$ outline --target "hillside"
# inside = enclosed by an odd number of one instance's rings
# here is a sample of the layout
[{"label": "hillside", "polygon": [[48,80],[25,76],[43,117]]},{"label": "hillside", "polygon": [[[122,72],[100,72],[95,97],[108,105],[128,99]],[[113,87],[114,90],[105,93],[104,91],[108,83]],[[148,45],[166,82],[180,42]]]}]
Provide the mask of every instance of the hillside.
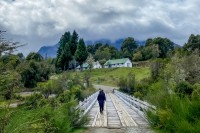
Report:
[{"label": "hillside", "polygon": [[142,80],[140,79],[148,78],[146,77],[150,76],[150,71],[148,67],[135,67],[133,68],[121,68],[103,69],[95,69],[93,70],[89,73],[89,70],[81,72],[72,72],[70,73],[74,76],[76,74],[78,74],[83,80],[83,76],[85,73],[88,74],[90,74],[91,80],[93,84],[99,84],[104,85],[117,86],[117,82],[118,80],[121,76],[125,77],[130,72],[134,73],[137,81]]}]

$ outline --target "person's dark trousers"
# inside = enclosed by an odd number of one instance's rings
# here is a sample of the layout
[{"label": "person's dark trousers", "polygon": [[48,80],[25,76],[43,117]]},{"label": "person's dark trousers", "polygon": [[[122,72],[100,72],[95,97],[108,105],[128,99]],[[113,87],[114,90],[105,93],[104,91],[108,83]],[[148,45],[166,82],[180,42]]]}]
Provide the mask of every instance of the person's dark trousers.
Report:
[{"label": "person's dark trousers", "polygon": [[104,109],[104,101],[99,101],[100,111],[102,113]]}]

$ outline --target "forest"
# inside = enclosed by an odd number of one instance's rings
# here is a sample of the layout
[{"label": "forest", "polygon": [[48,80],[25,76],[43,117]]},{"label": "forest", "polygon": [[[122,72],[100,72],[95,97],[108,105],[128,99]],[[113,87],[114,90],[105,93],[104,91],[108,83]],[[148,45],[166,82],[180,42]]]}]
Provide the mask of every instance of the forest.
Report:
[{"label": "forest", "polygon": [[[99,43],[91,45],[86,45],[83,38],[79,38],[78,34],[75,30],[71,35],[70,31],[65,32],[61,37],[59,41],[59,47],[57,53],[57,58],[49,58],[43,57],[39,54],[31,51],[26,57],[21,53],[16,53],[17,48],[23,47],[23,44],[7,40],[3,35],[7,33],[0,30],[0,126],[0,132],[4,133],[21,132],[19,133],[54,132],[77,132],[77,129],[81,129],[88,121],[87,116],[80,117],[81,110],[76,108],[78,101],[83,99],[94,92],[95,90],[88,75],[91,71],[85,71],[82,79],[79,74],[72,74],[78,65],[82,66],[85,61],[92,66],[92,62],[97,61],[103,64],[109,59],[129,58],[133,62],[147,62],[150,72],[150,76],[137,80],[134,72],[130,72],[125,76],[118,77],[117,84],[121,91],[146,101],[156,106],[156,112],[147,111],[147,117],[152,128],[159,132],[193,132],[191,133],[200,132],[200,41],[200,35],[190,35],[187,42],[182,46],[178,46],[168,38],[157,37],[147,39],[144,46],[138,45],[133,37],[129,37],[124,40],[119,50],[113,46],[106,44]],[[35,93],[33,95],[25,97],[19,94],[26,91]],[[10,107],[11,103],[18,103],[16,108]],[[88,84],[84,85],[85,81]]]}]

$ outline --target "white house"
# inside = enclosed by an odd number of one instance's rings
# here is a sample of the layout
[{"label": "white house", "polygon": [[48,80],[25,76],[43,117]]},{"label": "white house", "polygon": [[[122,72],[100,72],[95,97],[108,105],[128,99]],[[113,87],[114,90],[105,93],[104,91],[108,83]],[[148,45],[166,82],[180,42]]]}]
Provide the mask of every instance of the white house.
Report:
[{"label": "white house", "polygon": [[121,59],[109,60],[104,64],[104,68],[108,68],[123,67],[132,67],[132,62],[129,60],[131,59],[125,58]]},{"label": "white house", "polygon": [[93,62],[93,69],[103,68],[102,67],[102,65],[97,61],[95,62]]},{"label": "white house", "polygon": [[[97,61],[95,62],[93,62],[93,68],[91,69],[97,69],[102,68],[101,64]],[[89,64],[87,63],[83,63],[82,68],[82,70],[88,70],[89,68]],[[80,65],[75,69],[80,70]]]}]

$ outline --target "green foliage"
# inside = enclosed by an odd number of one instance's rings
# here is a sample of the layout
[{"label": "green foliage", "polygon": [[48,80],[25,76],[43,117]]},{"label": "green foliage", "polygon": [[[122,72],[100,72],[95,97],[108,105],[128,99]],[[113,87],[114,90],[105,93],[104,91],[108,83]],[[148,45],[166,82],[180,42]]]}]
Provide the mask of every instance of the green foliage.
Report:
[{"label": "green foliage", "polygon": [[192,93],[193,89],[192,84],[191,86],[188,82],[184,81],[181,81],[181,82],[177,84],[175,88],[175,92],[177,92],[179,94],[184,96],[185,95],[189,95],[189,97]]},{"label": "green foliage", "polygon": [[197,100],[199,100],[200,98],[200,84],[196,84],[193,86],[192,99]]},{"label": "green foliage", "polygon": [[31,62],[24,62],[19,65],[17,69],[21,75],[22,79],[22,83],[23,82],[25,87],[30,88],[36,87],[37,86],[37,82],[45,81],[49,79],[49,77],[50,73],[54,71],[52,67],[52,65],[50,65],[44,61],[42,62],[36,62],[33,60],[29,61]]},{"label": "green foliage", "polygon": [[138,46],[135,41],[134,38],[130,37],[129,37],[125,39],[122,44],[121,48],[123,55],[123,57],[128,58],[126,57],[131,58],[133,54],[134,51],[135,53],[135,51]]},{"label": "green foliage", "polygon": [[59,45],[57,53],[57,57],[58,59],[61,55],[64,48],[67,42],[68,44],[71,38],[71,33],[69,32],[65,32],[64,35],[62,35],[61,39],[60,37]]},{"label": "green foliage", "polygon": [[58,49],[57,54],[56,66],[61,69],[63,70],[67,70],[69,65],[70,60],[72,59],[72,55],[70,47],[71,35],[69,31],[67,32],[65,32],[64,35],[62,35],[61,39],[60,37],[59,45]]},{"label": "green foliage", "polygon": [[135,91],[137,92],[134,92],[134,97],[141,99],[143,99],[144,95],[139,91]]},{"label": "green foliage", "polygon": [[88,53],[92,54],[93,56],[95,53],[94,45],[89,45],[85,44],[87,45],[87,49]]},{"label": "green foliage", "polygon": [[86,62],[87,62],[89,66],[89,67],[90,72],[93,67],[93,64],[95,61],[92,55],[93,54],[89,54],[89,55],[86,60]]},{"label": "green foliage", "polygon": [[38,62],[43,60],[43,58],[39,53],[31,52],[31,54],[30,52],[26,58],[26,60],[33,60],[38,61]]},{"label": "green foliage", "polygon": [[75,53],[77,48],[78,42],[78,37],[79,39],[78,35],[74,29],[72,36],[71,35],[71,39],[69,45],[70,46],[70,50],[73,56],[74,56]]},{"label": "green foliage", "polygon": [[43,98],[41,94],[36,94],[38,93],[34,94],[29,97],[28,98],[25,103],[25,106],[29,109],[35,109],[39,107],[40,107],[40,102],[42,98]]},{"label": "green foliage", "polygon": [[[76,98],[80,98],[82,94],[83,90],[82,86],[78,85],[71,85],[70,84],[71,88],[64,91],[64,93],[59,94],[58,97],[54,98],[45,99],[41,94],[37,94],[37,93],[27,98],[24,104],[19,107],[11,112],[9,112],[10,115],[6,117],[3,116],[4,112],[0,108],[0,120],[1,124],[1,128],[4,132],[29,133],[35,133],[39,132],[43,133],[48,132],[55,133],[59,132],[60,133],[70,132],[87,124],[88,120],[87,116],[82,115],[83,111],[75,107],[78,105]],[[48,85],[52,83],[50,82],[45,83],[47,84],[41,84],[44,85]],[[52,87],[51,84],[50,87]]]},{"label": "green foliage", "polygon": [[83,62],[87,59],[88,53],[83,39],[80,39],[79,42],[77,49],[75,53],[75,57],[76,61],[78,61],[80,63],[81,69],[82,71],[82,66]]},{"label": "green foliage", "polygon": [[23,46],[24,45],[19,45],[19,42],[17,42],[7,41],[3,36],[3,34],[5,31],[0,30],[0,57],[3,53],[6,54],[10,54],[14,52],[14,50],[15,50],[19,47]]},{"label": "green foliage", "polygon": [[[55,107],[53,107],[47,102],[44,104],[36,108],[32,109],[28,109],[24,106],[21,107],[12,111],[9,118],[9,124],[6,125],[4,129],[5,132],[27,133],[39,133],[37,132],[44,133],[48,132],[52,133],[56,133],[58,132],[60,133],[71,132],[74,128],[79,128],[86,124],[88,120],[86,116],[81,117],[82,111],[80,110],[75,108],[77,104],[76,100],[72,98],[64,104],[59,104]],[[41,101],[46,99],[38,99],[38,102],[41,103]]]},{"label": "green foliage", "polygon": [[199,102],[197,101],[192,101],[185,97],[186,98],[181,98],[174,94],[170,94],[162,89],[159,89],[155,94],[154,92],[150,101],[155,104],[157,108],[156,112],[150,112],[152,111],[147,112],[147,115],[151,125],[153,128],[158,129],[163,132],[175,132],[179,133],[186,132],[196,132],[196,133],[200,131],[198,127],[199,125],[199,121],[200,115],[197,110],[199,110],[200,106]]},{"label": "green foliage", "polygon": [[159,50],[159,57],[161,58],[165,58],[169,56],[167,55],[171,53],[170,52],[174,50],[174,43],[170,40],[166,38],[157,37],[155,38],[151,41],[150,40],[150,44],[148,44],[149,46],[152,45],[157,45]]},{"label": "green foliage", "polygon": [[121,91],[132,94],[133,93],[136,91],[135,86],[136,82],[135,79],[135,75],[131,73],[128,73],[127,77],[126,78],[122,77],[119,78],[118,85]]},{"label": "green foliage", "polygon": [[197,35],[191,34],[188,40],[188,42],[184,45],[184,49],[190,52],[191,54],[194,50],[198,50],[199,52],[200,48],[200,35]]},{"label": "green foliage", "polygon": [[21,78],[19,74],[15,72],[11,71],[6,72],[2,73],[0,75],[0,95],[3,95],[6,100],[8,100],[12,98],[14,94],[15,90],[19,88],[21,84],[20,79],[21,81]]},{"label": "green foliage", "polygon": [[160,73],[161,69],[160,71],[161,67],[161,62],[157,61],[153,61],[155,62],[151,62],[151,68],[150,66],[151,70],[151,79],[154,81],[158,80],[158,79],[160,75]]},{"label": "green foliage", "polygon": [[20,58],[16,55],[4,55],[0,58],[0,62],[2,62],[2,69],[7,70],[12,70],[16,69],[17,66],[21,63]]},{"label": "green foliage", "polygon": [[111,54],[108,47],[101,47],[96,51],[95,55],[95,59],[98,60],[107,60],[111,58]]},{"label": "green foliage", "polygon": [[[134,61],[139,61],[152,59],[159,58],[167,58],[171,57],[174,51],[174,43],[170,40],[166,38],[157,37],[153,39],[150,38],[146,40],[146,42],[145,46],[141,46],[136,49],[134,53],[132,58],[133,58]],[[128,55],[128,52],[127,53]]]},{"label": "green foliage", "polygon": [[57,57],[58,59],[57,63],[59,67],[60,66],[62,69],[63,70],[67,70],[69,66],[69,63],[72,59],[72,55],[70,50],[69,43],[66,43],[64,48],[62,52],[60,57]]}]

